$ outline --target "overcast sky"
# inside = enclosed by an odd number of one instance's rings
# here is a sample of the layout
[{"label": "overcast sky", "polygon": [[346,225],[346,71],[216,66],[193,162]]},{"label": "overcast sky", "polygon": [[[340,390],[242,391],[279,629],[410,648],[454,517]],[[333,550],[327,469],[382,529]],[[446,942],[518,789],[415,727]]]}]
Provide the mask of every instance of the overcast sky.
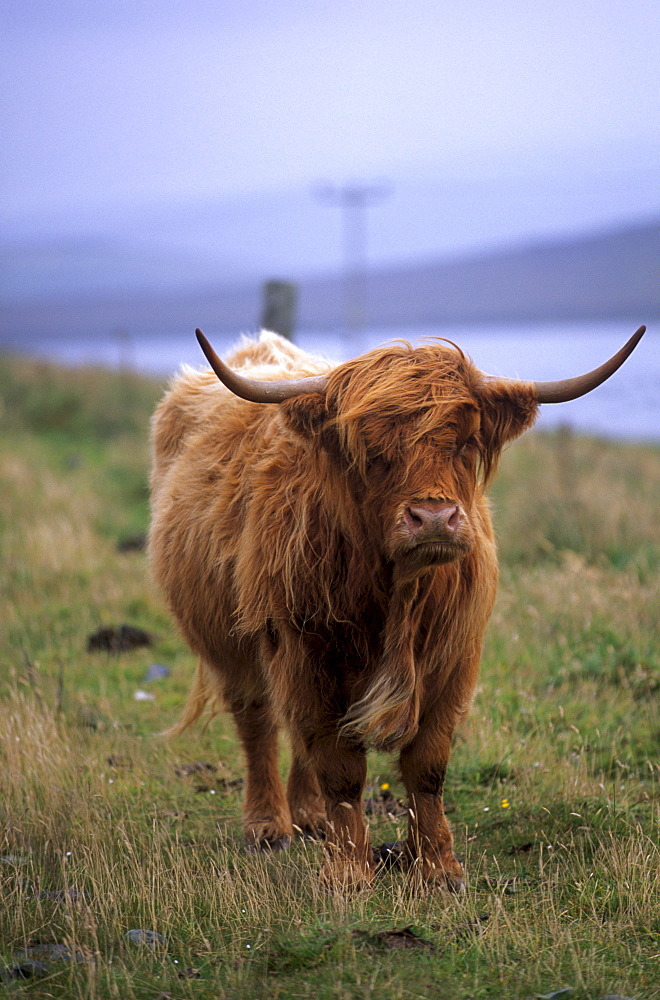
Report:
[{"label": "overcast sky", "polygon": [[[0,170],[4,234],[15,239],[33,234],[98,232],[166,206],[184,212],[213,203],[235,212],[226,232],[239,244],[240,206],[274,205],[296,194],[311,203],[310,187],[315,181],[388,178],[401,196],[396,226],[388,236],[392,257],[398,231],[406,254],[434,251],[428,204],[439,187],[457,193],[443,215],[450,230],[478,226],[485,241],[522,234],[559,226],[587,227],[660,211],[660,3],[656,0],[427,0],[0,0],[3,29]],[[506,186],[509,194],[494,199],[492,220],[480,197]],[[201,229],[180,227],[181,238],[193,244]]]}]

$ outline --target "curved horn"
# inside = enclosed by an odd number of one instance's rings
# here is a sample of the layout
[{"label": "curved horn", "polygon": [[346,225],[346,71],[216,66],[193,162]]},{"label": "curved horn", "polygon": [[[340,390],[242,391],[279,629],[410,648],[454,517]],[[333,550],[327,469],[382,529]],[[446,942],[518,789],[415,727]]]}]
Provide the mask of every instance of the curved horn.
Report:
[{"label": "curved horn", "polygon": [[646,328],[643,324],[621,349],[611,358],[603,364],[589,373],[572,378],[555,381],[534,382],[538,403],[555,403],[573,400],[589,392],[594,389],[610,377],[625,361],[635,348],[645,332]]},{"label": "curved horn", "polygon": [[259,402],[278,403],[288,398],[304,394],[325,392],[327,378],[323,376],[314,376],[295,379],[274,381],[254,379],[243,376],[229,368],[219,357],[201,330],[196,328],[197,339],[211,367],[222,383],[236,395],[248,401]]}]

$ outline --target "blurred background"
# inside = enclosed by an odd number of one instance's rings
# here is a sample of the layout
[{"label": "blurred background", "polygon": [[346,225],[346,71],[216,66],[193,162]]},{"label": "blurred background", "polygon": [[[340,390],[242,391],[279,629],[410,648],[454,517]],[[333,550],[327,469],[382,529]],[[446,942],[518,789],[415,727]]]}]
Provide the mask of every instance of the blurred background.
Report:
[{"label": "blurred background", "polygon": [[535,5],[519,0],[476,0],[470,3],[358,0],[224,0],[0,0],[2,58],[0,260],[0,347],[70,363],[95,362],[166,375],[182,362],[201,363],[193,329],[200,325],[221,351],[266,320],[291,326],[295,342],[338,361],[394,337],[449,336],[488,372],[539,379],[563,377],[593,368],[615,351],[642,322],[650,326],[646,337],[616,378],[582,401],[544,409],[541,426],[569,422],[578,429],[621,438],[660,439],[658,321],[660,317],[660,4],[655,0],[561,0]]}]

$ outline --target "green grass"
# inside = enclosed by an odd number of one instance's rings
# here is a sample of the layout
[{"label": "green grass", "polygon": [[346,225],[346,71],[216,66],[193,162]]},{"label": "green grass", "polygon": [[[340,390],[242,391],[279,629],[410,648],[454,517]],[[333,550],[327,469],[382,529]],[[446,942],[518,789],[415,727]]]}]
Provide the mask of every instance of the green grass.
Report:
[{"label": "green grass", "polygon": [[[231,722],[224,716],[168,745],[156,736],[177,717],[193,672],[193,658],[179,639],[148,574],[144,553],[118,551],[118,542],[147,529],[148,419],[163,386],[126,375],[76,371],[6,358],[0,367],[0,851],[0,947],[0,968],[18,964],[17,951],[37,941],[65,943],[83,962],[51,961],[47,978],[0,983],[0,995],[69,998],[406,998],[522,998],[571,986],[575,1000],[613,995],[656,998],[660,924],[658,913],[658,516],[660,453],[654,447],[616,445],[565,434],[528,435],[506,452],[492,496],[503,564],[500,593],[487,638],[481,680],[472,713],[455,740],[445,799],[470,879],[465,897],[419,893],[402,873],[386,873],[372,892],[345,899],[324,893],[316,877],[321,858],[319,845],[296,843],[287,854],[253,858],[241,849],[240,820],[242,764]],[[87,652],[87,637],[96,627],[134,623],[156,636],[156,646],[118,655]],[[372,755],[369,782],[403,795],[393,757]],[[373,843],[397,839],[404,819],[372,816]],[[410,928],[431,946],[392,948],[378,932]],[[134,927],[155,930],[166,940],[157,949],[135,947],[124,936]],[[145,669],[156,660],[171,668],[168,679],[144,684]],[[181,765],[202,761],[214,766],[183,775]],[[153,692],[153,701],[135,701],[138,688]]]}]

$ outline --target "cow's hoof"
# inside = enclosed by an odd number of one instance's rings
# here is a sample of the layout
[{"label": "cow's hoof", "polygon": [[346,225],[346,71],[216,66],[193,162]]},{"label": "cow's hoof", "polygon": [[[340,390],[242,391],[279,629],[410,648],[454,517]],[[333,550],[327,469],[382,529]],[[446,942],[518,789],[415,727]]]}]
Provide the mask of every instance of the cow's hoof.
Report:
[{"label": "cow's hoof", "polygon": [[280,852],[288,850],[291,845],[292,838],[287,835],[271,840],[262,840],[258,841],[250,840],[246,840],[246,851],[250,854],[255,854],[275,852]]},{"label": "cow's hoof", "polygon": [[326,821],[325,816],[311,816],[307,813],[303,816],[293,816],[293,828],[294,834],[304,841],[321,842],[325,840],[326,834]]},{"label": "cow's hoof", "polygon": [[312,803],[308,809],[301,806],[291,806],[291,813],[292,823],[294,832],[304,840],[324,840],[326,832],[327,822],[326,814],[324,809],[318,808]]},{"label": "cow's hoof", "polygon": [[339,864],[326,863],[321,870],[320,877],[322,886],[329,892],[345,895],[356,893],[369,888],[373,881],[375,873],[372,867],[365,868],[360,865],[347,863]]},{"label": "cow's hoof", "polygon": [[449,873],[445,873],[446,885],[450,892],[459,895],[466,893],[466,882],[465,878],[456,876]]},{"label": "cow's hoof", "polygon": [[304,842],[317,843],[323,843],[326,837],[325,830],[317,830],[303,829],[299,835],[300,839]]},{"label": "cow's hoof", "polygon": [[[448,891],[454,894],[460,894],[466,892],[466,882],[463,867],[460,860],[450,849],[439,856],[411,858],[409,851],[403,851],[409,878],[421,891],[437,889]],[[406,848],[408,844],[402,844],[401,848]]]}]

